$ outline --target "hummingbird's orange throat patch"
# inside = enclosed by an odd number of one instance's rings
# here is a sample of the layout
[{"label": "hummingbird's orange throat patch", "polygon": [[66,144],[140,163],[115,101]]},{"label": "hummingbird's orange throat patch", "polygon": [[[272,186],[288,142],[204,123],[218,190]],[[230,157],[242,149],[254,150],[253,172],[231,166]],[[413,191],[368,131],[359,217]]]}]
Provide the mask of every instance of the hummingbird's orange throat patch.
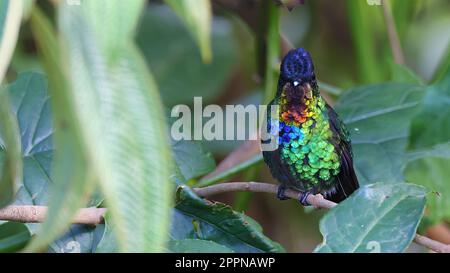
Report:
[{"label": "hummingbird's orange throat patch", "polygon": [[302,85],[295,86],[288,82],[283,88],[281,95],[280,105],[281,109],[280,115],[280,119],[290,125],[295,125],[297,126],[306,122],[308,118],[314,116],[314,114],[318,100],[313,94],[313,91],[311,85],[307,83]]}]

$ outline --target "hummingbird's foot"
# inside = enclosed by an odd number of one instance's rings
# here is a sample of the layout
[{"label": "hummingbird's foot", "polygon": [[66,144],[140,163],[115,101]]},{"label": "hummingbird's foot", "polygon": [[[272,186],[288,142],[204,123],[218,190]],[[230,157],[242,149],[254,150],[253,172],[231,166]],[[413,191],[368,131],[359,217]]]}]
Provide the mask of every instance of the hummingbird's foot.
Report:
[{"label": "hummingbird's foot", "polygon": [[282,201],[285,200],[289,199],[289,197],[285,196],[285,192],[286,188],[284,185],[279,185],[278,187],[277,194],[277,198]]},{"label": "hummingbird's foot", "polygon": [[[313,193],[307,192],[303,192],[299,197],[299,202],[304,206],[311,206],[311,205],[307,200],[310,195],[312,195],[314,199],[312,200],[325,199],[323,195],[319,193],[314,195],[311,194]],[[319,209],[322,207],[320,207],[315,204],[313,204],[313,206],[315,209]],[[314,203],[316,203],[315,201]]]},{"label": "hummingbird's foot", "polygon": [[[316,198],[321,199],[325,199],[323,195],[319,193],[313,196]],[[322,208],[316,205],[314,205],[312,206],[316,209],[320,209]]]},{"label": "hummingbird's foot", "polygon": [[308,203],[307,200],[308,196],[312,194],[309,192],[304,192],[299,195],[299,202],[304,206],[308,206],[312,205]]}]

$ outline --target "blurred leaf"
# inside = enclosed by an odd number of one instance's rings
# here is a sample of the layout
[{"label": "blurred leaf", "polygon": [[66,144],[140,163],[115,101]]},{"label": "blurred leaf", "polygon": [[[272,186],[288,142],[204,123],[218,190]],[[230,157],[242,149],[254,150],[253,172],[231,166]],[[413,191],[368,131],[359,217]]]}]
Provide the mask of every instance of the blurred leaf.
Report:
[{"label": "blurred leaf", "polygon": [[248,221],[248,217],[241,213],[233,211],[230,206],[219,203],[214,203],[198,197],[187,187],[183,186],[177,191],[178,201],[173,214],[171,237],[172,240],[194,239],[209,240],[231,249],[236,252],[281,252],[285,250],[277,243],[272,241],[262,234],[262,228],[254,221]]},{"label": "blurred leaf", "polygon": [[212,58],[211,41],[211,21],[212,16],[211,5],[210,0],[165,0],[178,15],[186,24],[189,30],[197,41],[199,47],[201,52],[202,58],[205,63],[210,63]]},{"label": "blurred leaf", "polygon": [[320,230],[324,237],[324,242],[314,251],[319,252],[343,252],[347,253],[360,252],[403,252],[413,240],[418,225],[424,210],[426,193],[423,187],[406,183],[394,184],[377,183],[363,187],[354,194],[327,213],[320,221]]},{"label": "blurred leaf", "polygon": [[448,46],[447,44],[447,49],[444,54],[435,72],[434,71],[433,82],[438,82],[442,80],[446,75],[450,74],[450,42]]},{"label": "blurred leaf", "polygon": [[390,2],[392,7],[393,15],[396,25],[397,31],[400,39],[402,42],[407,30],[410,28],[410,24],[413,18],[415,13],[420,5],[422,1],[418,0],[410,0],[406,1],[402,0],[392,0],[388,2]]},{"label": "blurred leaf", "polygon": [[[124,2],[101,1],[88,1],[89,5],[71,6],[61,5],[59,21],[63,40],[68,54],[66,63],[71,86],[72,95],[77,106],[80,126],[90,159],[92,174],[99,183],[104,196],[120,252],[158,252],[165,248],[170,217],[171,191],[169,176],[171,161],[163,108],[153,79],[131,39],[144,1],[134,1],[130,8]],[[99,11],[102,15],[96,16]],[[115,30],[111,26],[119,28]]]},{"label": "blurred leaf", "polygon": [[22,163],[20,137],[17,121],[11,109],[7,88],[0,87],[0,149],[3,153],[0,168],[0,208],[7,205],[12,202],[17,189],[22,177]]},{"label": "blurred leaf", "polygon": [[424,87],[412,84],[402,83],[387,83],[374,85],[358,87],[345,92],[336,105],[335,108],[342,118],[351,135],[355,167],[360,184],[364,185],[380,181],[389,182],[403,182],[402,172],[407,162],[413,158],[404,151],[406,146],[410,121],[416,112],[419,104],[424,94]]},{"label": "blurred leaf", "polygon": [[268,13],[267,32],[268,30],[266,41],[267,45],[266,60],[265,68],[266,66],[264,87],[265,87],[264,103],[269,103],[274,97],[277,90],[277,86],[279,74],[280,50],[281,52],[280,43],[280,12],[278,7],[276,7],[272,0],[268,4]]},{"label": "blurred leaf", "polygon": [[35,2],[35,0],[22,0],[24,1],[23,8],[23,20],[28,19],[32,10],[33,6]]},{"label": "blurred leaf", "polygon": [[347,12],[351,34],[353,41],[355,54],[355,59],[358,65],[358,69],[360,81],[367,83],[375,82],[382,80],[382,76],[375,48],[375,44],[376,30],[374,26],[376,21],[376,15],[381,14],[381,7],[370,6],[364,1],[347,0]]},{"label": "blurred leaf", "polygon": [[418,16],[408,24],[408,31],[403,43],[405,56],[408,61],[422,78],[428,82],[434,83],[439,80],[445,75],[445,70],[448,69],[449,61],[450,27],[450,18],[448,15],[449,5],[448,1],[440,1],[439,4],[428,1],[421,1],[418,3],[424,6],[418,13]]},{"label": "blurred leaf", "polygon": [[170,252],[179,253],[232,253],[235,252],[231,249],[222,245],[216,243],[212,241],[195,239],[182,239],[184,240],[169,241],[169,245],[168,247]]},{"label": "blurred leaf", "polygon": [[423,83],[422,79],[409,68],[405,65],[397,64],[391,61],[390,63],[391,69],[391,80],[394,82],[405,83],[409,83],[423,85]]},{"label": "blurred leaf", "polygon": [[178,18],[167,6],[152,5],[146,11],[141,22],[137,38],[138,43],[150,67],[161,90],[161,95],[166,108],[178,104],[192,104],[194,95],[203,97],[203,103],[207,103],[216,98],[231,76],[232,69],[237,59],[237,55],[231,25],[227,20],[219,17],[214,19],[212,27],[212,46],[214,54],[214,60],[209,64],[205,64],[200,60],[196,46]]},{"label": "blurred leaf", "polygon": [[[69,88],[67,78],[63,71],[58,42],[53,29],[49,21],[37,6],[31,13],[31,22],[32,30],[42,57],[44,66],[49,75],[50,85],[49,94],[51,98],[50,101],[52,105],[56,152],[51,176],[54,182],[51,189],[50,199],[48,203],[49,209],[45,222],[40,227],[39,236],[34,237],[26,251],[41,250],[62,234],[69,225],[78,208],[84,205],[95,188],[94,179],[90,170],[92,166],[88,163],[88,151],[82,138],[83,134],[77,115],[76,106]],[[43,171],[41,165],[36,166],[43,174],[46,179],[50,180],[49,173]],[[49,99],[44,96],[45,102]]]},{"label": "blurred leaf", "polygon": [[23,248],[31,238],[30,234],[26,226],[21,223],[5,222],[0,224],[0,253],[8,253],[15,252]]},{"label": "blurred leaf", "polygon": [[428,88],[424,99],[419,111],[412,121],[410,132],[409,147],[411,149],[416,149],[427,148],[442,143],[450,143],[450,70],[446,77],[440,82]]},{"label": "blurred leaf", "polygon": [[183,140],[181,141],[172,141],[172,150],[174,154],[174,158],[176,162],[179,167],[182,174],[186,180],[199,177],[205,175],[214,170],[216,165],[213,157],[210,152],[206,152],[203,146],[200,142]]},{"label": "blurred leaf", "polygon": [[24,1],[22,0],[2,0],[0,4],[0,85],[2,82],[4,77],[7,70],[13,54],[17,41],[22,18]]},{"label": "blurred leaf", "polygon": [[443,157],[428,157],[410,162],[405,169],[405,176],[407,181],[424,186],[431,190],[432,192],[427,199],[427,210],[426,215],[428,220],[432,222],[432,224],[436,224],[443,220],[447,220],[450,219],[450,167],[450,157],[445,158]]}]

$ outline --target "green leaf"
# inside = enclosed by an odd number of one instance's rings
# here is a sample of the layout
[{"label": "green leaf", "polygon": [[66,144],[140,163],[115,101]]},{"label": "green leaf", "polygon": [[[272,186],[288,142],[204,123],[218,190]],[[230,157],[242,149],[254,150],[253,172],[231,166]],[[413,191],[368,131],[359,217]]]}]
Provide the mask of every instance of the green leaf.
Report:
[{"label": "green leaf", "polygon": [[26,244],[30,240],[31,236],[26,226],[21,223],[5,222],[0,224],[0,253],[9,253],[17,251],[22,249]]},{"label": "green leaf", "polygon": [[267,38],[266,68],[265,75],[265,84],[264,82],[265,89],[264,102],[268,103],[272,100],[275,95],[277,88],[277,80],[279,76],[279,58],[281,49],[280,48],[280,12],[278,8],[273,1],[269,1],[267,9],[268,9],[268,18],[267,27],[268,31]]},{"label": "green leaf", "polygon": [[[48,189],[53,183],[50,176],[53,153],[53,147],[52,138],[53,132],[51,124],[50,107],[47,82],[41,74],[33,73],[23,73],[18,76],[16,80],[8,88],[12,111],[17,119],[20,132],[22,146],[21,149],[21,155],[23,162],[23,179],[19,185],[15,198],[14,205],[46,205],[49,198],[48,193]],[[38,224],[31,224],[26,224],[33,235]]]},{"label": "green leaf", "polygon": [[443,157],[427,157],[413,161],[408,164],[405,170],[405,177],[407,181],[424,186],[432,191],[432,192],[427,199],[427,210],[426,215],[428,220],[435,224],[441,221],[450,219],[450,189],[449,185],[450,169],[449,170],[450,162],[450,157],[445,158]]},{"label": "green leaf", "polygon": [[[405,152],[406,145],[411,119],[415,114],[424,94],[424,87],[418,85],[403,83],[386,83],[374,85],[358,87],[345,92],[336,105],[335,108],[342,118],[351,135],[355,169],[361,185],[382,181],[387,182],[400,182],[404,181],[402,172],[408,160],[413,159],[412,155]],[[416,153],[415,157],[420,156]]]},{"label": "green leaf", "polygon": [[390,252],[403,252],[413,240],[418,225],[424,210],[426,193],[425,188],[408,183],[392,184],[376,183],[361,188],[354,194],[327,213],[320,221],[320,230],[324,238],[323,243],[317,248],[316,252]]},{"label": "green leaf", "polygon": [[0,4],[0,83],[2,83],[4,77],[12,57],[17,41],[22,18],[23,11],[24,7],[24,2],[21,0],[2,0]]},{"label": "green leaf", "polygon": [[391,78],[393,82],[398,82],[402,83],[402,82],[422,85],[423,83],[422,79],[409,68],[405,65],[397,64],[392,61],[390,62],[391,72]]},{"label": "green leaf", "polygon": [[234,251],[229,248],[211,241],[195,239],[182,239],[184,240],[169,241],[169,245],[168,247],[170,252],[181,253],[233,253]]},{"label": "green leaf", "polygon": [[[152,76],[143,62],[143,58],[135,47],[131,39],[139,14],[139,9],[135,5],[141,6],[142,1],[137,1],[131,7],[125,8],[123,3],[107,1],[89,1],[89,5],[71,6],[61,5],[59,11],[59,22],[67,56],[66,62],[73,98],[77,106],[80,125],[86,150],[89,154],[93,177],[99,182],[114,229],[119,251],[132,252],[157,252],[163,250],[167,239],[171,198],[171,185],[169,177],[171,162],[163,108]],[[108,11],[100,16],[94,15],[104,9]],[[119,28],[119,30],[111,30],[111,25]],[[110,22],[108,26],[103,22]],[[112,33],[100,33],[104,31]]]},{"label": "green leaf", "polygon": [[172,141],[172,149],[176,163],[179,167],[182,174],[186,180],[199,177],[208,173],[214,170],[216,165],[213,157],[210,152],[206,152],[201,143],[196,141],[191,141],[183,140],[181,141]]},{"label": "green leaf", "polygon": [[211,5],[210,0],[165,0],[177,14],[185,23],[193,36],[196,40],[201,52],[202,58],[205,63],[209,63],[212,59],[211,40],[211,26],[212,16]]},{"label": "green leaf", "polygon": [[374,40],[377,35],[376,26],[377,19],[381,14],[381,8],[373,7],[369,6],[365,1],[360,1],[346,0],[347,8],[347,12],[351,35],[354,45],[355,59],[357,62],[360,81],[366,83],[375,82],[381,80],[382,76],[380,67],[376,53]]},{"label": "green leaf", "polygon": [[117,252],[118,248],[116,236],[115,238],[114,234],[113,229],[111,225],[110,220],[109,214],[106,214],[105,219],[104,230],[103,235],[100,240],[96,248],[95,252],[98,253],[112,253]]},{"label": "green leaf", "polygon": [[189,33],[185,31],[183,24],[167,5],[151,5],[146,11],[141,21],[137,37],[137,42],[151,68],[161,92],[164,104],[168,107],[179,104],[193,104],[193,96],[201,96],[205,104],[215,99],[225,86],[232,74],[234,66],[238,60],[232,26],[228,20],[220,17],[215,18],[212,25],[212,47],[214,54],[213,62],[205,65],[198,56],[198,50]]},{"label": "green leaf", "polygon": [[177,191],[178,200],[176,208],[173,213],[171,236],[172,240],[194,239],[209,240],[231,249],[236,252],[282,252],[283,248],[277,243],[272,241],[263,234],[260,226],[254,221],[248,221],[248,216],[232,210],[230,206],[219,203],[214,203],[198,197],[186,186],[181,186]]},{"label": "green leaf", "polygon": [[7,91],[7,89],[2,87],[0,90],[0,151],[2,151],[2,158],[0,166],[0,208],[7,205],[12,202],[18,186],[22,179],[22,164],[21,151],[20,136],[17,121],[11,109],[10,103]]},{"label": "green leaf", "polygon": [[446,77],[440,82],[427,88],[426,95],[421,106],[419,111],[413,120],[410,131],[409,148],[410,150],[428,148],[441,143],[450,143],[450,73],[448,73]]},{"label": "green leaf", "polygon": [[[31,15],[31,26],[50,80],[50,100],[53,111],[53,118],[56,152],[52,175],[54,183],[51,189],[48,214],[45,222],[41,225],[39,235],[34,238],[27,250],[30,251],[43,249],[60,235],[69,225],[78,208],[83,206],[95,188],[94,178],[92,174],[92,164],[88,164],[88,153],[83,140],[83,133],[76,109],[75,101],[72,99],[73,95],[68,84],[66,76],[63,72],[58,42],[49,21],[36,6]],[[46,178],[50,177],[46,172]]]},{"label": "green leaf", "polygon": [[[49,96],[47,81],[43,75],[36,73],[24,73],[19,75],[15,81],[8,88],[12,111],[15,117],[18,121],[22,145],[20,156],[23,158],[23,179],[19,185],[15,198],[14,205],[48,205],[49,195],[50,189],[54,183],[51,177],[51,169],[54,154],[52,138],[53,134]],[[82,252],[88,252],[96,246],[87,238],[93,237],[94,228],[86,226],[72,225],[69,230],[56,241],[51,243],[49,250],[53,252],[70,251],[69,247],[74,243],[67,244],[71,241],[79,242],[81,247]],[[34,235],[39,228],[40,224],[32,223],[26,223],[25,226],[30,234]],[[96,206],[100,201],[99,197],[90,200],[87,206]]]}]

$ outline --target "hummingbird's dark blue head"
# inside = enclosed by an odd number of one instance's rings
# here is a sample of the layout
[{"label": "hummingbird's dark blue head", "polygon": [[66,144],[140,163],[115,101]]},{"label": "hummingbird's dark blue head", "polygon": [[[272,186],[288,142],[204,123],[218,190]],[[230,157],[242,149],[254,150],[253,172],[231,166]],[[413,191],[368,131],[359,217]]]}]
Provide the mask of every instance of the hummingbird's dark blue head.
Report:
[{"label": "hummingbird's dark blue head", "polygon": [[302,48],[290,50],[284,58],[280,67],[281,77],[284,81],[289,82],[296,82],[302,84],[308,82],[315,81],[314,67],[311,56],[306,50]]}]

